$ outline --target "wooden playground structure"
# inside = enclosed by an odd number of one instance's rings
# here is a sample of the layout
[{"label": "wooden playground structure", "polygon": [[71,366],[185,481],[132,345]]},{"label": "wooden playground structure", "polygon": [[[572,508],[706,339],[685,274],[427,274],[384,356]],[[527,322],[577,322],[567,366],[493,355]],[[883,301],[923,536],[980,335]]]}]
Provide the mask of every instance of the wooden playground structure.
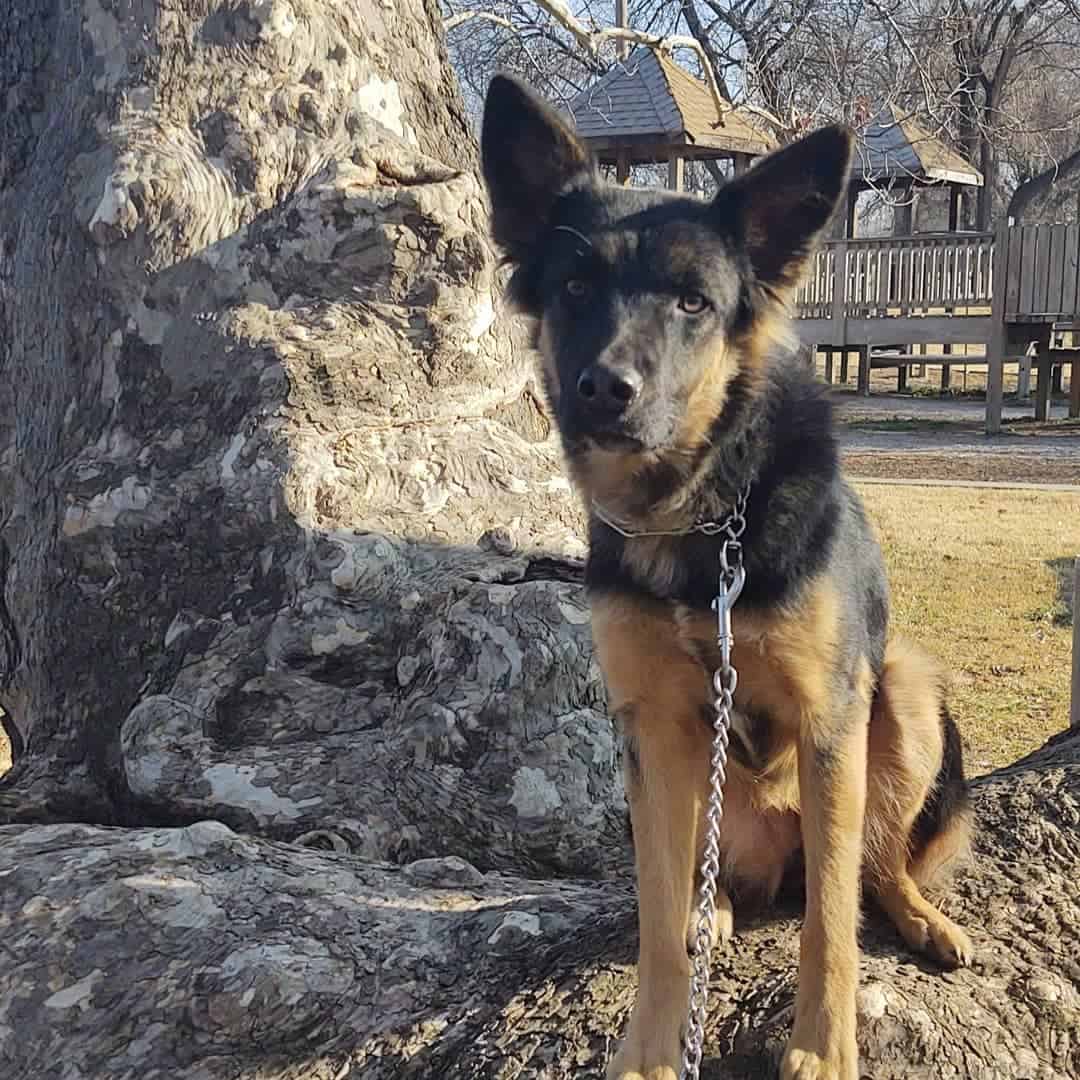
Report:
[{"label": "wooden playground structure", "polygon": [[[949,386],[952,365],[987,366],[986,430],[996,434],[1001,428],[1005,364],[1019,366],[1019,397],[1026,398],[1032,366],[1037,371],[1036,419],[1048,419],[1052,389],[1060,389],[1062,368],[1071,366],[1070,416],[1080,416],[1080,387],[1076,359],[1080,354],[1080,225],[1001,226],[994,232],[959,232],[962,193],[982,185],[983,177],[969,162],[892,105],[867,112],[851,174],[846,212],[838,215],[835,237],[819,252],[796,298],[795,311],[803,343],[826,355],[826,375],[831,379],[836,357],[845,382],[850,356],[857,356],[859,393],[869,394],[872,368],[894,368],[902,391],[910,368],[941,365],[943,390]],[[567,104],[578,134],[598,159],[625,184],[634,165],[667,165],[668,187],[683,189],[685,161],[724,163],[736,176],[776,144],[750,112],[734,107],[720,115],[704,84],[664,56],[638,48]],[[856,238],[857,202],[865,193],[886,193],[892,204],[892,236]],[[947,212],[937,231],[918,231],[918,202],[932,189],[947,192]]]},{"label": "wooden playground structure", "polygon": [[[897,368],[899,387],[903,388],[907,369],[913,365],[940,364],[945,388],[951,364],[984,364],[988,370],[986,429],[990,434],[1000,432],[1005,364],[1019,365],[1021,393],[1030,368],[1037,370],[1036,419],[1046,419],[1055,369],[1072,366],[1069,416],[1080,417],[1080,381],[1077,370],[1080,342],[1080,225],[1003,226],[990,233],[929,233],[878,238],[831,240],[819,252],[796,298],[795,310],[803,343],[827,353],[826,371],[831,374],[833,355],[841,356],[841,379],[845,379],[849,353],[858,356],[858,392],[869,394],[871,368]],[[959,346],[983,346],[983,354],[953,352]]]}]

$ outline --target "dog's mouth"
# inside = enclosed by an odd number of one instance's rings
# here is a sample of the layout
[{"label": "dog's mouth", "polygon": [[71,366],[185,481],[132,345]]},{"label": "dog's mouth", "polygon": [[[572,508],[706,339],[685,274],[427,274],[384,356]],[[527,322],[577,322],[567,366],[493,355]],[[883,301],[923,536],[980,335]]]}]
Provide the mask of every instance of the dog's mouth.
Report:
[{"label": "dog's mouth", "polygon": [[624,431],[610,430],[592,431],[586,439],[600,449],[612,451],[633,452],[644,449],[644,442],[639,438]]}]

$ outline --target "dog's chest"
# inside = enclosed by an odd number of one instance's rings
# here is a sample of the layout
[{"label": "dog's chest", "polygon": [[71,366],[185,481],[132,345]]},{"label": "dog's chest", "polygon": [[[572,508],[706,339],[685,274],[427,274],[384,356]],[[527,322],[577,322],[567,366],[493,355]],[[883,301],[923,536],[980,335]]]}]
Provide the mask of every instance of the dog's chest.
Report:
[{"label": "dog's chest", "polygon": [[[737,672],[736,714],[732,722],[747,752],[759,766],[771,758],[797,734],[804,715],[819,713],[827,707],[828,683],[834,637],[824,626],[830,619],[821,609],[828,601],[820,597],[803,604],[796,610],[732,612],[733,647],[732,662]],[[710,676],[720,667],[716,616],[678,607],[674,616],[681,648],[696,659]]]}]

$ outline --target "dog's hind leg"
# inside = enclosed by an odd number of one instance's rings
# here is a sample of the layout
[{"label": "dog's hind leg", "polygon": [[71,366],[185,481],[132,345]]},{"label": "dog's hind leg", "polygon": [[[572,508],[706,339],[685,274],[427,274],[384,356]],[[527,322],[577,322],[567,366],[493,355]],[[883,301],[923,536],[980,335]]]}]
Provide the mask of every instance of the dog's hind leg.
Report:
[{"label": "dog's hind leg", "polygon": [[869,745],[865,872],[868,887],[909,945],[949,968],[970,964],[974,951],[966,933],[932,904],[919,887],[966,846],[968,819],[959,735],[944,706],[939,675],[928,658],[903,643],[890,643],[871,722]]},{"label": "dog's hind leg", "polygon": [[682,1032],[688,1005],[690,965],[685,942],[690,918],[698,836],[708,780],[708,729],[701,721],[701,709],[708,696],[708,678],[701,666],[680,650],[673,622],[654,609],[628,598],[594,597],[592,602],[593,634],[608,690],[609,705],[623,726],[626,788],[631,811],[637,875],[639,919],[639,990],[626,1035],[607,1073],[612,1080],[675,1080],[680,1069]]}]

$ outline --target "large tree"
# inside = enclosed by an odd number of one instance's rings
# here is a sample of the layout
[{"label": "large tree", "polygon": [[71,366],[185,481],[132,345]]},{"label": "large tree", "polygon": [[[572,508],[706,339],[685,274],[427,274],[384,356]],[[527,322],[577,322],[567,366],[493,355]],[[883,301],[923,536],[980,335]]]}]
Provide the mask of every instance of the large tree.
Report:
[{"label": "large tree", "polygon": [[[471,138],[431,2],[370,0],[10,0],[0,18],[0,389],[0,702],[17,757],[0,795],[0,1072],[7,1078],[577,1077],[597,1074],[632,999],[633,905],[616,749],[591,653],[579,571],[580,525],[534,385],[528,347],[502,310]],[[949,910],[973,929],[983,966],[943,978],[922,968],[871,918],[860,1000],[864,1054],[873,1077],[1059,1077],[1080,1071],[1078,990],[1080,744],[1074,738],[981,782],[976,795],[982,839]],[[710,1075],[759,1077],[783,1042],[793,997],[797,925],[790,910],[778,920],[750,923],[715,964]]]}]

